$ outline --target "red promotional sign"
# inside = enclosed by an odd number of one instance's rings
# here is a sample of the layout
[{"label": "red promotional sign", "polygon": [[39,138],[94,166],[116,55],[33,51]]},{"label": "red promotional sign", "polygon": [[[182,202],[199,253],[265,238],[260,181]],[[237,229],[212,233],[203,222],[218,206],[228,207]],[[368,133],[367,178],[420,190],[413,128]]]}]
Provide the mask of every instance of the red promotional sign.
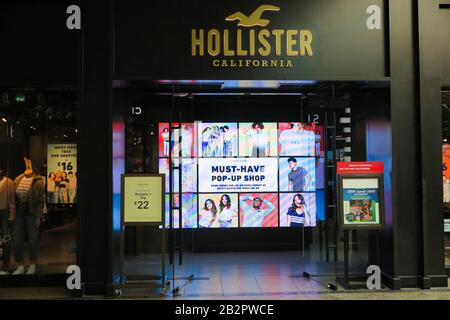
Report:
[{"label": "red promotional sign", "polygon": [[383,162],[337,162],[337,174],[354,174],[377,173],[383,173],[384,169],[384,165]]}]

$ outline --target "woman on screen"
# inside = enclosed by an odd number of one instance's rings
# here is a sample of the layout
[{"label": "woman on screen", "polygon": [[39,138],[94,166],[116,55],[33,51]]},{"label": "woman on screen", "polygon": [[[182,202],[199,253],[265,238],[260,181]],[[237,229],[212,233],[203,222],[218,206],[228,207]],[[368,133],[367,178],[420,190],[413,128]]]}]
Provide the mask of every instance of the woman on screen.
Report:
[{"label": "woman on screen", "polygon": [[202,132],[202,153],[203,157],[206,157],[210,155],[208,155],[208,151],[209,139],[211,134],[211,130],[209,126],[205,128],[204,129]]},{"label": "woman on screen", "polygon": [[214,126],[213,129],[213,131],[211,135],[211,149],[212,151],[211,156],[216,157],[221,156],[222,145],[221,132],[220,127],[218,126]]},{"label": "woman on screen", "polygon": [[213,199],[207,199],[204,204],[204,206],[200,214],[200,218],[199,223],[200,228],[209,228],[212,226],[216,219],[217,215],[217,208]]},{"label": "woman on screen", "polygon": [[221,228],[226,228],[233,227],[233,218],[237,216],[237,212],[233,205],[231,203],[231,199],[229,195],[225,194],[221,196],[221,198],[219,206],[220,210],[219,215],[219,223]]},{"label": "woman on screen", "polygon": [[295,194],[293,200],[292,204],[287,213],[288,225],[291,227],[295,227],[310,226],[310,214],[307,208],[303,195],[299,194]]}]

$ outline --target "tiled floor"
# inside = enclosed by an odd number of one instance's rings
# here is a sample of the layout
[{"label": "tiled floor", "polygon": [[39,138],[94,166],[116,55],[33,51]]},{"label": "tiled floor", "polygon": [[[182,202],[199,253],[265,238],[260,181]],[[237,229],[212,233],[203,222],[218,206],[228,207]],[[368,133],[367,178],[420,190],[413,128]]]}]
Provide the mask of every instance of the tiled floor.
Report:
[{"label": "tiled floor", "polygon": [[[174,295],[169,289],[163,297],[160,290],[124,288],[122,298],[132,298],[143,297],[148,298],[177,299],[407,299],[408,294],[414,299],[429,298],[450,299],[450,288],[424,291],[400,291],[403,295],[385,288],[376,292],[365,290],[345,290],[336,280],[336,274],[343,274],[342,265],[337,265],[314,258],[304,257],[297,252],[281,252],[247,253],[221,253],[186,255],[183,266],[176,265],[169,268],[169,279],[175,278],[170,289],[179,288],[178,294]],[[131,272],[142,272],[141,265],[146,266],[145,271],[149,270],[151,257],[142,257],[128,262],[127,269]],[[313,277],[309,278],[303,277],[303,271],[311,273]],[[354,272],[361,272],[363,267],[355,265]],[[194,279],[190,281],[186,278],[194,274]],[[329,285],[337,287],[337,291],[333,290]]]},{"label": "tiled floor", "polygon": [[[305,258],[296,252],[250,253],[225,253],[186,255],[183,266],[168,266],[168,277],[172,285],[163,293],[161,289],[152,288],[147,284],[135,284],[122,287],[122,295],[116,298],[123,299],[184,299],[213,300],[236,299],[254,300],[307,299],[344,300],[353,299],[442,299],[450,300],[450,285],[446,288],[435,288],[430,290],[406,289],[399,291],[393,291],[386,288],[376,291],[370,291],[366,289],[352,290],[346,290],[336,282],[335,271],[341,273],[343,268],[337,267],[332,263]],[[71,298],[66,289],[59,288],[0,288],[0,299],[64,299]],[[147,275],[152,272],[157,272],[155,258],[150,256],[141,256],[127,261],[126,272],[130,274]],[[311,272],[312,276],[308,278],[303,277],[303,271]],[[173,294],[172,288],[179,288],[178,294]],[[85,299],[95,299],[104,297],[86,297]],[[192,273],[194,277],[190,282],[188,278]],[[331,289],[330,285],[337,287],[337,291]]]}]

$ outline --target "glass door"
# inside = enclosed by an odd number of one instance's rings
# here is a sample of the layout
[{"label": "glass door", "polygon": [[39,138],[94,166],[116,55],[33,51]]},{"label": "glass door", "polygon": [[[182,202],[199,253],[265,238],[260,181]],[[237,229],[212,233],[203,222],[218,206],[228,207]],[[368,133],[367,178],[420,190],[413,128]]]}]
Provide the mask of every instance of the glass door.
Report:
[{"label": "glass door", "polygon": [[168,125],[173,150],[171,167],[173,224],[172,234],[174,293],[184,296],[202,296],[206,297],[234,295],[247,296],[266,294],[297,293],[315,291],[319,292],[337,289],[336,277],[338,258],[336,209],[333,204],[335,192],[333,185],[336,143],[336,118],[332,96],[332,85],[324,83],[311,94],[264,94],[248,88],[245,93],[201,92],[180,92],[173,94],[173,123]]}]

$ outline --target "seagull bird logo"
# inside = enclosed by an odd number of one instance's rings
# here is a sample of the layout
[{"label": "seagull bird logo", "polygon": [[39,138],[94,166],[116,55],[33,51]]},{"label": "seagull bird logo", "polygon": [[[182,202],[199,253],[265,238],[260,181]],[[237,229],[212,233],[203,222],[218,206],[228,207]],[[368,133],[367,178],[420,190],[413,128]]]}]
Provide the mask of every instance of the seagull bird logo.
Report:
[{"label": "seagull bird logo", "polygon": [[272,5],[261,5],[249,16],[244,15],[242,12],[237,12],[225,18],[226,21],[232,21],[239,20],[238,26],[246,27],[259,26],[263,27],[267,26],[271,21],[267,19],[261,19],[261,15],[262,15],[264,11],[280,11],[280,8]]}]

